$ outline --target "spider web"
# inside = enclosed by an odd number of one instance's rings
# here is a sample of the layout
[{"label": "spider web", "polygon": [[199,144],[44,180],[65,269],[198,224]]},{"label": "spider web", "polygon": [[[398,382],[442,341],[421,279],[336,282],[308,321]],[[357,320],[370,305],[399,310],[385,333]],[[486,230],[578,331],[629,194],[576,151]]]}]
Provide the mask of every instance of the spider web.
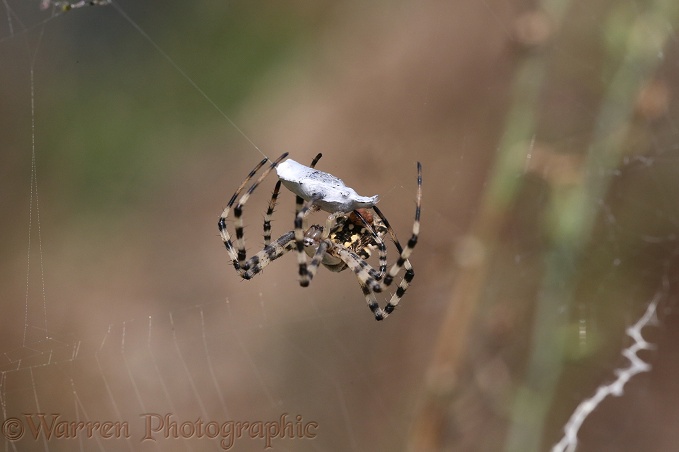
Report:
[{"label": "spider web", "polygon": [[[526,11],[517,3],[485,2],[466,5],[306,2],[265,6],[242,2],[178,2],[116,1],[96,6],[22,0],[3,0],[0,6],[1,147],[2,186],[0,401],[3,450],[265,450],[422,450],[423,439],[437,438],[435,450],[514,450],[565,449],[668,450],[677,433],[664,427],[678,418],[674,337],[678,214],[676,127],[676,13],[670,3],[601,5],[587,15],[575,4],[548,5]],[[251,281],[240,281],[231,268],[217,232],[216,219],[235,188],[263,154],[274,158],[287,150],[300,163],[323,151],[318,168],[338,176],[363,195],[375,194],[402,242],[409,237],[414,211],[415,161],[423,161],[422,235],[411,260],[417,276],[398,309],[386,322],[375,323],[352,274],[319,271],[309,288],[299,288],[294,256],[284,256]],[[262,219],[275,179],[272,175],[249,200],[245,210],[248,252],[262,248]],[[282,192],[273,225],[274,238],[292,228],[293,196]],[[604,49],[586,46],[597,28],[594,17],[606,17]],[[78,422],[109,423],[122,429],[111,436],[76,427]],[[567,29],[562,19],[585,16],[580,33]],[[170,426],[148,435],[146,422]],[[273,436],[276,423],[290,428]]]}]

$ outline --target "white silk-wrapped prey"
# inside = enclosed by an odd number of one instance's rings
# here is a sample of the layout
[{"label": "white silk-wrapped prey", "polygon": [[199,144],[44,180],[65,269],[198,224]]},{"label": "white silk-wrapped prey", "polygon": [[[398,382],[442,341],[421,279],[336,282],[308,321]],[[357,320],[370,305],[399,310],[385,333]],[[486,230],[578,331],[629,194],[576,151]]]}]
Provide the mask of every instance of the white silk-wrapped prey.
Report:
[{"label": "white silk-wrapped prey", "polygon": [[289,159],[276,166],[277,174],[284,186],[297,195],[307,201],[314,200],[314,204],[329,213],[342,212],[350,212],[357,209],[373,207],[380,199],[377,195],[370,197],[360,196],[356,191],[349,187],[340,179],[332,175],[303,165],[293,160]]}]

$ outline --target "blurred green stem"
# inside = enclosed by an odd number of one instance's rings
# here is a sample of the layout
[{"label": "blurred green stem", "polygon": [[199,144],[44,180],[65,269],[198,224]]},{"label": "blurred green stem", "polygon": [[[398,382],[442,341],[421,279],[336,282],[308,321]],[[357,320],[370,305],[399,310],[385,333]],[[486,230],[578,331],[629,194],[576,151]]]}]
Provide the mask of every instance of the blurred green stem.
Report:
[{"label": "blurred green stem", "polygon": [[[621,10],[634,7],[629,4],[611,4],[601,38],[622,38],[616,43],[623,45],[609,47],[605,56],[607,65],[619,63],[605,91],[581,172],[580,183],[566,186],[553,186],[548,222],[550,229],[547,233],[552,245],[546,256],[546,271],[537,301],[531,353],[523,386],[518,391],[512,411],[506,451],[542,451],[545,422],[554,400],[554,392],[562,370],[564,355],[564,334],[571,319],[570,312],[573,305],[578,263],[583,250],[588,244],[596,217],[611,180],[624,156],[625,144],[638,93],[663,60],[663,48],[676,22],[679,2],[667,0],[659,0],[648,5],[648,9],[625,16]],[[504,152],[511,153],[509,146]]]}]

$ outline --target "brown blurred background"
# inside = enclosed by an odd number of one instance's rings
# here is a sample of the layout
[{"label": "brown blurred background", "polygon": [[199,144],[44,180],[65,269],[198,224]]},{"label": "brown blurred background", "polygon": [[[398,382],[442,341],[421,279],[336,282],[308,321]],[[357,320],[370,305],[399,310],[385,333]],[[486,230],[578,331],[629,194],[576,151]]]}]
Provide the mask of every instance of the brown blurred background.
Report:
[{"label": "brown blurred background", "polygon": [[[655,296],[659,301],[658,322],[643,331],[656,348],[641,354],[654,368],[634,378],[622,397],[606,400],[582,426],[578,450],[674,450],[679,439],[676,343],[677,237],[679,226],[677,63],[677,7],[670,2],[476,2],[180,2],[120,1],[105,7],[85,7],[61,15],[24,0],[0,5],[1,212],[0,235],[0,404],[4,418],[39,412],[62,414],[63,419],[127,420],[133,429],[130,440],[62,439],[4,442],[7,450],[221,450],[216,439],[142,440],[141,413],[173,413],[177,420],[269,421],[285,413],[319,423],[315,439],[274,439],[273,450],[517,450],[547,450],[558,441],[575,406],[629,363],[619,352],[633,342],[625,333]],[[396,312],[383,323],[374,322],[353,274],[320,271],[309,288],[299,288],[294,255],[282,257],[249,283],[241,280],[230,266],[216,227],[218,214],[262,153],[274,158],[285,151],[302,163],[323,152],[318,168],[340,177],[362,195],[380,194],[380,205],[403,243],[409,237],[414,215],[417,160],[423,164],[422,230],[411,260],[417,276]],[[246,237],[251,253],[262,249],[261,222],[276,177],[271,176],[246,206]],[[295,200],[285,191],[275,216],[274,237],[291,229]],[[264,450],[261,439],[241,438],[233,450]],[[38,191],[32,189],[32,141],[34,137]]]}]

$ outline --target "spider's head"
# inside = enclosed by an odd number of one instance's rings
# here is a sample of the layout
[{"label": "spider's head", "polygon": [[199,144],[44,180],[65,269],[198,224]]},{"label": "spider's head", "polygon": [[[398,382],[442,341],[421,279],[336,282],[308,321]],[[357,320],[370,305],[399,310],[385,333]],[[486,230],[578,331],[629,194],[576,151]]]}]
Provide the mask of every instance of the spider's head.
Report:
[{"label": "spider's head", "polygon": [[[318,248],[324,229],[322,226],[313,224],[305,231],[304,238],[304,246],[306,254],[310,257],[314,256]],[[334,272],[338,272],[343,270],[346,268],[346,264],[339,258],[333,249],[328,249],[323,255],[321,263],[330,270]]]},{"label": "spider's head", "polygon": [[308,248],[313,248],[313,249],[317,248],[319,240],[321,239],[323,228],[322,226],[313,224],[307,229],[304,234],[304,245],[306,249],[307,247],[307,252],[312,251]]}]

